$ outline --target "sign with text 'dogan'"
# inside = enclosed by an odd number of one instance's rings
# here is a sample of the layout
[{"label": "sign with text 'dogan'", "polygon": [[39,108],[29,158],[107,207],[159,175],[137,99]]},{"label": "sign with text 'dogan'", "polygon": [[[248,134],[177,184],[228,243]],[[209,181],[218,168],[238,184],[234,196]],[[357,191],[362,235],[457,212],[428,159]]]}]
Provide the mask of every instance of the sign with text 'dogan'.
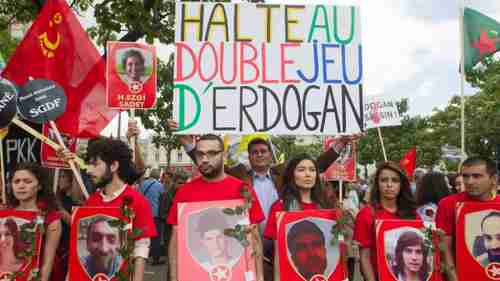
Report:
[{"label": "sign with text 'dogan'", "polygon": [[174,118],[179,124],[178,134],[211,133],[247,134],[257,132],[269,132],[275,134],[314,135],[331,135],[357,133],[363,130],[363,66],[359,8],[347,6],[317,5],[285,5],[201,3],[189,3],[177,2],[176,7],[176,31],[174,81]]}]

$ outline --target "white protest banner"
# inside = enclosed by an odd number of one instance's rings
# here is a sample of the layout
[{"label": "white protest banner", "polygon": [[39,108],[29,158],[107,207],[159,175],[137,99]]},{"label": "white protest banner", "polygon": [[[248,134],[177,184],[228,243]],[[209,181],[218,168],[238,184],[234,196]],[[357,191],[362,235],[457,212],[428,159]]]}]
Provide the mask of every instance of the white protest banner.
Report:
[{"label": "white protest banner", "polygon": [[365,129],[394,126],[401,126],[401,118],[398,110],[396,101],[394,98],[379,96],[365,96],[364,113]]},{"label": "white protest banner", "polygon": [[174,82],[174,118],[179,124],[179,134],[217,133],[234,134],[248,134],[256,132],[267,132],[275,134],[322,135],[350,134],[363,131],[363,71],[359,8],[347,6],[317,5],[282,5],[176,2],[176,22]]}]

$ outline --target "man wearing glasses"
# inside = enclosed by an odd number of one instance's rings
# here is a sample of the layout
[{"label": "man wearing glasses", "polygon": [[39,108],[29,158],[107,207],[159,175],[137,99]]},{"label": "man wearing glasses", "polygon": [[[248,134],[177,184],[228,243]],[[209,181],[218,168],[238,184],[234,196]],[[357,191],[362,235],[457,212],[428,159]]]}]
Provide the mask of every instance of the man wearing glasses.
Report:
[{"label": "man wearing glasses", "polygon": [[[170,275],[172,281],[177,281],[178,279],[176,270],[178,261],[177,256],[177,216],[178,214],[177,203],[184,202],[201,202],[223,200],[244,199],[241,194],[241,190],[246,186],[249,190],[253,198],[251,207],[249,211],[250,228],[252,231],[250,247],[255,247],[249,251],[261,252],[261,242],[257,224],[264,220],[264,215],[253,188],[240,180],[224,173],[224,149],[223,141],[219,136],[208,134],[200,137],[197,142],[194,150],[192,153],[201,176],[182,186],[177,192],[175,196],[167,219],[167,223],[173,226],[172,234],[169,246],[169,253]],[[256,281],[263,281],[262,266],[262,255],[258,254],[256,262]]]}]

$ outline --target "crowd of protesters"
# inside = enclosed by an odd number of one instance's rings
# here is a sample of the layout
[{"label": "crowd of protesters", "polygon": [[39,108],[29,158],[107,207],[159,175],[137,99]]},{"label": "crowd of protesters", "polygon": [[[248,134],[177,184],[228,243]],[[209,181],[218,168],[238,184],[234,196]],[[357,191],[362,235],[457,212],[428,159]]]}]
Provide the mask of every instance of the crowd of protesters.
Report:
[{"label": "crowd of protesters", "polygon": [[[150,259],[152,265],[167,264],[169,280],[178,280],[176,268],[179,262],[177,253],[178,203],[237,199],[242,197],[240,190],[245,185],[249,190],[253,200],[249,215],[253,250],[257,253],[256,280],[281,280],[278,265],[276,213],[285,211],[329,209],[349,217],[345,241],[347,246],[347,260],[349,279],[353,278],[357,263],[365,281],[378,281],[374,228],[376,219],[421,220],[434,223],[445,232],[445,246],[442,260],[448,267],[447,280],[456,281],[454,248],[452,243],[455,233],[455,206],[457,202],[500,201],[497,195],[497,168],[491,160],[472,156],[463,162],[458,172],[446,175],[440,172],[420,170],[411,177],[407,176],[398,164],[389,161],[380,163],[371,178],[344,185],[341,196],[338,182],[326,181],[319,175],[338,158],[345,146],[354,137],[345,137],[316,159],[304,153],[280,164],[273,164],[272,147],[266,139],[255,138],[248,145],[249,166],[241,165],[229,167],[224,164],[225,154],[223,141],[218,135],[200,136],[195,143],[193,136],[180,136],[181,142],[197,168],[199,175],[195,176],[182,172],[151,170],[144,176],[145,168],[139,152],[133,157],[131,148],[121,140],[101,138],[90,141],[87,150],[88,167],[84,177],[92,196],[85,200],[74,183],[73,174],[65,170],[60,173],[55,194],[50,188],[42,168],[37,163],[21,163],[13,171],[7,189],[8,199],[6,208],[44,212],[46,229],[41,258],[41,280],[62,280],[67,272],[71,211],[74,206],[110,207],[120,205],[124,197],[133,197],[134,227],[141,230],[141,235],[134,239],[134,280],[143,280],[146,260]],[[411,270],[396,269],[401,280],[411,280]],[[408,243],[401,236],[401,249],[419,242],[408,235]],[[61,156],[70,161],[75,155],[63,151]],[[136,126],[131,124],[130,137],[138,133]],[[315,272],[303,273],[309,276]]]}]

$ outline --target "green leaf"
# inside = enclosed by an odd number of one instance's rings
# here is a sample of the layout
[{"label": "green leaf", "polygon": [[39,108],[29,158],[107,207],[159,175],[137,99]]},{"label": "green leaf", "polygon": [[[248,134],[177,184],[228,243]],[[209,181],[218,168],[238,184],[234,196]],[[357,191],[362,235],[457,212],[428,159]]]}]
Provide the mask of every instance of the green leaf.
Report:
[{"label": "green leaf", "polygon": [[233,216],[234,215],[236,214],[235,210],[234,210],[230,208],[224,208],[222,211],[224,214]]}]

